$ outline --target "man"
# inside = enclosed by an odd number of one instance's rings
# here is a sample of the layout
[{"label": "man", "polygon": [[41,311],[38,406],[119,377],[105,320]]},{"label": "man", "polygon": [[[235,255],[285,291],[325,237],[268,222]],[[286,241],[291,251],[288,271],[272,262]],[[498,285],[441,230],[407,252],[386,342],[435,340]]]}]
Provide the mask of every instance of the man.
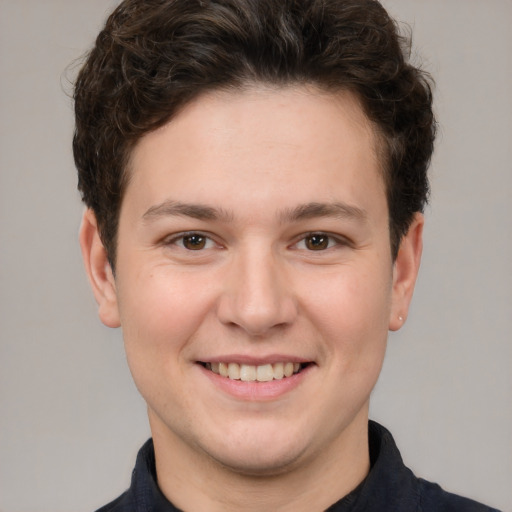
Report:
[{"label": "man", "polygon": [[444,491],[438,486],[416,478],[403,464],[389,432],[368,420],[369,398],[383,363],[388,330],[398,330],[406,319],[422,252],[423,207],[428,195],[427,169],[436,132],[428,76],[407,63],[394,23],[378,2],[372,0],[304,1],[262,0],[125,0],[109,18],[77,79],[74,151],[82,194],[86,205],[80,237],[85,264],[104,324],[122,328],[128,362],[137,387],[147,403],[152,439],[140,451],[129,491],[101,510],[271,511],[431,511],[446,510],[483,511],[492,509]]}]

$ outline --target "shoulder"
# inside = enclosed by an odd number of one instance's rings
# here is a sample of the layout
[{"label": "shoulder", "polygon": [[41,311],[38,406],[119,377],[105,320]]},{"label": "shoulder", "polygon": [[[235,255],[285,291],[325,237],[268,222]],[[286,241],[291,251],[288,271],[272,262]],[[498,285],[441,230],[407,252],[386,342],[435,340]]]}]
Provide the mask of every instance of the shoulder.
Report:
[{"label": "shoulder", "polygon": [[467,498],[454,494],[445,491],[437,484],[418,478],[419,503],[421,512],[499,512],[498,510],[487,506]]},{"label": "shoulder", "polygon": [[370,456],[372,467],[364,485],[361,498],[363,505],[361,511],[376,510],[427,512],[499,512],[499,511],[469,499],[447,492],[437,484],[416,477],[412,471],[404,465],[400,453],[390,432],[379,424],[369,421],[369,438]]},{"label": "shoulder", "polygon": [[154,447],[151,438],[142,447],[138,453],[135,467],[132,473],[131,485],[127,491],[113,501],[97,510],[97,512],[180,512],[166,498],[161,492],[158,487],[156,473]]},{"label": "shoulder", "polygon": [[103,506],[95,512],[129,512],[133,511],[132,504],[128,496],[128,492],[125,492],[115,500]]},{"label": "shoulder", "polygon": [[127,491],[114,500],[95,511],[97,512],[147,512],[157,510],[152,505],[155,499],[155,495],[157,492],[154,451],[152,439],[149,439],[141,448],[137,455],[135,467],[132,472],[131,484]]}]

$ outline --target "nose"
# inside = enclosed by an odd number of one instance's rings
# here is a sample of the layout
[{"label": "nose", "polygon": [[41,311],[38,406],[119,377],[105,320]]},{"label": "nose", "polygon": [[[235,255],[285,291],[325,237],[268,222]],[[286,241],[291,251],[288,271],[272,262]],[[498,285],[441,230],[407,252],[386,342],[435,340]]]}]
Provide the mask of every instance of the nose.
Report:
[{"label": "nose", "polygon": [[218,307],[218,316],[220,321],[227,325],[239,327],[252,336],[260,336],[269,334],[273,330],[290,325],[295,319],[297,315],[297,306],[285,267],[285,263],[279,261],[279,257],[273,254],[271,250],[251,251],[247,250],[235,257],[230,266],[223,288]]}]

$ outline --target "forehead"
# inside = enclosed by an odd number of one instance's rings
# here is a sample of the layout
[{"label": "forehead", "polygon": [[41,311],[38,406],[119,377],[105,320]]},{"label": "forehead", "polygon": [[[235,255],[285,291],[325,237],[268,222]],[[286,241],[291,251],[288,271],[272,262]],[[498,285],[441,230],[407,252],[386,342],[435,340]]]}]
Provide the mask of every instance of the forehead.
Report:
[{"label": "forehead", "polygon": [[[384,196],[384,184],[378,154],[378,138],[355,96],[348,92],[327,93],[312,87],[281,88],[257,87],[235,91],[219,91],[206,94],[191,102],[167,124],[141,138],[132,152],[129,168],[130,177],[127,195],[137,195],[147,208],[172,196],[187,194],[187,200],[198,202],[228,200],[235,206],[249,199],[255,204],[269,198],[271,189],[281,191],[283,207],[294,207],[294,202],[360,200],[372,188]],[[331,197],[340,194],[347,197]]]}]

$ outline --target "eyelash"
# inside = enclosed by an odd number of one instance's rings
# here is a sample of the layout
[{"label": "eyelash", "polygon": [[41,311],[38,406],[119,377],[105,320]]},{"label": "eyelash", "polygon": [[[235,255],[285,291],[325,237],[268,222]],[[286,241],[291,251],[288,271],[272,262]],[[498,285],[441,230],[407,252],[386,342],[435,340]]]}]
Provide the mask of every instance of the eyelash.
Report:
[{"label": "eyelash", "polygon": [[[324,232],[311,232],[304,235],[293,244],[293,247],[300,250],[305,250],[309,252],[322,252],[333,248],[337,246],[345,246],[350,243],[343,238],[334,236]],[[212,248],[216,243],[211,236],[201,232],[185,232],[164,241],[164,245],[168,246],[173,245],[177,246],[187,251],[194,252],[200,252],[206,249]],[[193,243],[194,237],[198,248],[192,249],[184,245],[187,239]],[[317,248],[308,247],[308,242],[310,242],[318,244]]]},{"label": "eyelash", "polygon": [[[305,250],[311,252],[321,252],[326,251],[333,248],[337,246],[341,246],[348,245],[348,241],[341,237],[331,235],[322,231],[313,231],[302,236],[294,245],[301,250]],[[317,249],[313,249],[307,246],[308,241],[319,244],[319,248],[318,246]],[[327,245],[324,247],[322,242],[327,242]],[[302,243],[305,247],[297,247]],[[312,239],[318,238],[316,242]]]},{"label": "eyelash", "polygon": [[[201,232],[184,232],[186,233],[181,233],[169,239],[164,240],[164,245],[169,246],[175,245],[187,251],[194,252],[199,252],[205,249],[211,248],[215,243],[211,236]],[[185,246],[185,240],[194,238],[201,239],[197,240],[199,247],[195,249],[191,249]],[[201,246],[201,241],[204,241],[204,245]]]}]

